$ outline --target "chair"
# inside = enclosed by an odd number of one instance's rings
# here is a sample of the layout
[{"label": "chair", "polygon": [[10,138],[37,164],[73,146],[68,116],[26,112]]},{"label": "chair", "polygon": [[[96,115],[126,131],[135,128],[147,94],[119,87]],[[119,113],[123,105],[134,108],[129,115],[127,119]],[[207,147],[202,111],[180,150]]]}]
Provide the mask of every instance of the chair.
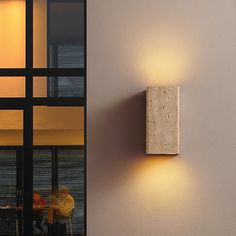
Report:
[{"label": "chair", "polygon": [[[72,224],[73,214],[74,216],[74,211],[75,209],[73,208],[70,213],[68,217],[65,218],[65,217],[59,219],[61,220],[65,223],[64,224],[68,223],[70,228],[70,235],[73,236]],[[48,216],[48,220],[47,218],[43,218],[45,219],[43,220],[41,226],[44,228],[43,226],[46,225],[48,226],[50,224],[48,223],[53,224],[55,223],[54,220],[50,220],[49,222],[50,217],[51,218],[53,219],[53,217],[51,217],[50,213]]]},{"label": "chair", "polygon": [[68,222],[70,229],[70,235],[73,236],[72,223],[73,216],[74,214],[74,209],[75,211],[74,207],[71,211],[70,216],[68,218]]},{"label": "chair", "polygon": [[16,236],[17,236],[21,235],[19,233],[19,221],[17,217],[16,218]]}]

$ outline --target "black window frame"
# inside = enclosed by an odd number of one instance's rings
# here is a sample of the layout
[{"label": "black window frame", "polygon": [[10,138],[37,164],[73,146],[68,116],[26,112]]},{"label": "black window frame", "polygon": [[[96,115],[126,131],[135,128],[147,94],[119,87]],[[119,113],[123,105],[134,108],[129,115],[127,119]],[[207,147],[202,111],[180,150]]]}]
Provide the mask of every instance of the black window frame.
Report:
[{"label": "black window frame", "polygon": [[[26,23],[25,27],[26,31],[25,40],[25,68],[0,68],[0,79],[3,77],[24,77],[25,81],[25,98],[0,98],[0,110],[23,110],[23,117],[23,179],[24,184],[23,185],[23,227],[24,229],[23,236],[33,236],[33,201],[33,151],[34,147],[33,142],[33,106],[80,106],[84,107],[84,149],[85,169],[84,173],[85,187],[84,192],[85,196],[84,209],[84,223],[85,235],[87,235],[87,121],[87,45],[87,0],[80,0],[84,5],[84,68],[34,68],[33,63],[33,8],[34,0],[25,0],[25,5]],[[33,78],[37,76],[54,77],[60,76],[71,77],[84,77],[84,97],[63,97],[57,98],[58,97],[51,98],[53,97],[38,98],[33,96]],[[50,0],[54,2],[65,2],[65,0]],[[66,0],[66,2],[78,2],[78,0]]]}]

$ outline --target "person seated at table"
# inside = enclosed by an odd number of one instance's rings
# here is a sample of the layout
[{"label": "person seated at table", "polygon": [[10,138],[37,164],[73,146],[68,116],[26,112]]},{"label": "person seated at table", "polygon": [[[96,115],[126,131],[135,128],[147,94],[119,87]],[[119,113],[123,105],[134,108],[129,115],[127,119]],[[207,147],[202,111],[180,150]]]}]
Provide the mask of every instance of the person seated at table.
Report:
[{"label": "person seated at table", "polygon": [[43,199],[39,193],[40,192],[35,191],[33,194],[33,220],[36,222],[35,226],[42,234],[43,230],[43,229],[41,225],[43,220],[43,209],[44,209],[46,205],[46,201]]},{"label": "person seated at table", "polygon": [[56,202],[52,206],[54,209],[56,213],[56,219],[62,219],[69,218],[71,215],[72,211],[75,207],[75,203],[74,199],[70,194],[70,192],[68,188],[66,187],[60,187],[58,193],[58,198]]}]

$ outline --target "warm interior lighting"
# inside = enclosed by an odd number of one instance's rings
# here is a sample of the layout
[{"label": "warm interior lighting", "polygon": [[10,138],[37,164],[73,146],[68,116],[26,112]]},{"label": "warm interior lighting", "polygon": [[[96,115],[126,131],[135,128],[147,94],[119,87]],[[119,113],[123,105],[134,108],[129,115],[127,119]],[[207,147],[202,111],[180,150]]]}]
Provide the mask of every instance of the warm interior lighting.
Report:
[{"label": "warm interior lighting", "polygon": [[[34,145],[84,145],[84,108],[80,107],[49,107],[34,107]],[[0,110],[0,145],[6,146],[19,145],[23,145],[23,112],[16,110]]]},{"label": "warm interior lighting", "polygon": [[43,68],[47,67],[47,0],[34,0],[33,13],[33,28],[35,29],[33,33],[33,51],[34,51],[33,55],[33,59],[34,67],[39,68]]},{"label": "warm interior lighting", "polygon": [[[45,109],[45,107],[38,107],[34,109],[34,145],[84,145],[84,112],[83,108],[57,108]],[[4,0],[0,0],[0,28],[1,32],[0,39],[0,67],[5,68],[18,68],[25,67],[25,0],[14,0],[8,1]],[[34,3],[34,52],[34,66],[39,67],[47,67],[47,0],[35,0]],[[0,145],[4,145],[8,146],[15,145],[23,145],[23,111],[0,111]],[[0,85],[0,97],[25,97],[25,80],[21,77],[1,78]],[[47,77],[37,77],[34,81],[34,95],[41,97],[47,97]]]},{"label": "warm interior lighting", "polygon": [[[8,1],[4,0],[0,0],[0,28],[1,32],[0,39],[0,68],[18,68],[25,67],[25,0],[14,0]],[[34,28],[37,30],[34,30],[34,64],[38,67],[47,67],[47,0],[34,0]],[[24,79],[18,77],[16,78],[1,78],[0,85],[0,97],[25,97]],[[47,82],[43,77],[42,80],[38,80],[34,85],[34,91],[41,95],[46,96],[46,90]]]},{"label": "warm interior lighting", "polygon": [[3,146],[22,145],[23,145],[23,111],[17,110],[0,110],[0,145]]},{"label": "warm interior lighting", "polygon": [[59,107],[35,106],[34,109],[34,141],[33,139],[35,145],[84,145],[84,107]]},{"label": "warm interior lighting", "polygon": [[7,0],[0,0],[0,27],[1,31],[0,40],[0,68],[14,68],[25,67],[25,1],[19,0],[5,1]]},{"label": "warm interior lighting", "polygon": [[0,80],[0,97],[25,97],[25,78],[23,77],[1,77]]},{"label": "warm interior lighting", "polygon": [[48,87],[47,82],[48,82],[47,77],[34,77],[33,80],[33,96],[36,97],[47,97],[47,91],[48,93],[47,85]]},{"label": "warm interior lighting", "polygon": [[17,110],[0,110],[0,130],[19,130],[23,129],[23,111]]}]

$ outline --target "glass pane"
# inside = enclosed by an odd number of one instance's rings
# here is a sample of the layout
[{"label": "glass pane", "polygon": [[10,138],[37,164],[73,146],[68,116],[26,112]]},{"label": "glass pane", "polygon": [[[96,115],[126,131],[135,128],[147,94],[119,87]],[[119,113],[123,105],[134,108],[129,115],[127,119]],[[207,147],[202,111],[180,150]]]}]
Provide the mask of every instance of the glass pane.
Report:
[{"label": "glass pane", "polygon": [[9,97],[25,97],[25,79],[22,77],[0,77],[0,98]]},{"label": "glass pane", "polygon": [[16,151],[12,150],[0,150],[0,220],[1,224],[0,231],[0,235],[16,234],[16,221],[17,217],[16,206],[16,186],[17,188],[16,179]]},{"label": "glass pane", "polygon": [[33,90],[34,97],[83,97],[84,95],[84,78],[82,77],[48,77],[50,78],[44,77],[34,77],[34,92]]},{"label": "glass pane", "polygon": [[16,187],[16,151],[12,150],[0,150],[0,176],[1,174],[0,183],[0,205],[2,206],[15,205],[16,201],[15,191]]},{"label": "glass pane", "polygon": [[[72,221],[72,225],[73,231],[75,235],[84,235],[84,197],[85,197],[84,190],[84,150],[76,149],[70,149],[59,149],[58,154],[58,177],[59,191],[61,186],[65,187],[69,190],[69,194],[74,201],[74,209]],[[69,235],[70,230],[67,226],[67,234]]]},{"label": "glass pane", "polygon": [[12,148],[12,146],[19,145],[23,145],[23,134],[22,130],[23,126],[23,111],[13,110],[0,110],[0,146],[8,146],[10,147],[5,149],[1,148],[0,151],[0,227],[0,235],[17,235],[21,232],[22,218],[22,172],[21,165],[22,167],[22,151]]},{"label": "glass pane", "polygon": [[80,0],[72,0],[74,1],[62,0],[58,1],[52,0],[34,0],[34,67],[66,68],[84,68],[84,3]]},{"label": "glass pane", "polygon": [[23,111],[17,110],[0,110],[0,146],[14,146],[23,145]]},{"label": "glass pane", "polygon": [[4,0],[0,0],[0,27],[1,31],[0,42],[0,68],[18,68],[25,67],[25,1],[21,0],[14,0],[8,1]]},{"label": "glass pane", "polygon": [[33,180],[34,186],[34,191],[36,191],[41,192],[42,196],[48,201],[51,194],[51,190],[52,176],[51,177],[52,167],[51,165],[52,161],[52,155],[51,150],[34,150],[33,162],[34,174]]},{"label": "glass pane", "polygon": [[34,109],[34,145],[84,145],[84,107],[55,107],[39,106],[35,106]]},{"label": "glass pane", "polygon": [[69,221],[71,218],[73,233],[73,235],[84,235],[84,199],[85,195],[84,188],[84,150],[80,147],[69,147],[69,146],[62,148],[54,146],[49,148],[41,147],[41,149],[34,150],[33,166],[34,174],[33,190],[34,192],[34,222],[33,220],[34,235],[38,235],[42,232],[46,235],[56,235],[57,232],[52,233],[53,227],[56,225],[53,223],[59,223],[61,226],[60,231],[63,231],[63,226],[65,231],[62,235],[70,235],[70,226]]},{"label": "glass pane", "polygon": [[18,150],[11,148],[13,149],[1,149],[0,152],[0,227],[0,235],[20,235],[22,229],[21,224],[22,226],[22,215],[23,211],[22,204],[22,195],[23,197],[22,188],[22,172],[20,168],[22,165],[22,151]]},{"label": "glass pane", "polygon": [[44,231],[46,234],[47,228],[46,219],[48,218],[49,206],[51,201],[52,187],[52,154],[51,150],[44,149],[46,150],[34,150],[33,161],[33,216],[34,214],[33,223],[33,229],[34,235],[38,235]]},{"label": "glass pane", "polygon": [[34,0],[34,8],[33,21],[34,19],[33,25],[34,29],[33,34],[33,50],[34,52],[33,57],[33,61],[34,67],[45,68],[47,67],[47,16],[47,0]]}]

